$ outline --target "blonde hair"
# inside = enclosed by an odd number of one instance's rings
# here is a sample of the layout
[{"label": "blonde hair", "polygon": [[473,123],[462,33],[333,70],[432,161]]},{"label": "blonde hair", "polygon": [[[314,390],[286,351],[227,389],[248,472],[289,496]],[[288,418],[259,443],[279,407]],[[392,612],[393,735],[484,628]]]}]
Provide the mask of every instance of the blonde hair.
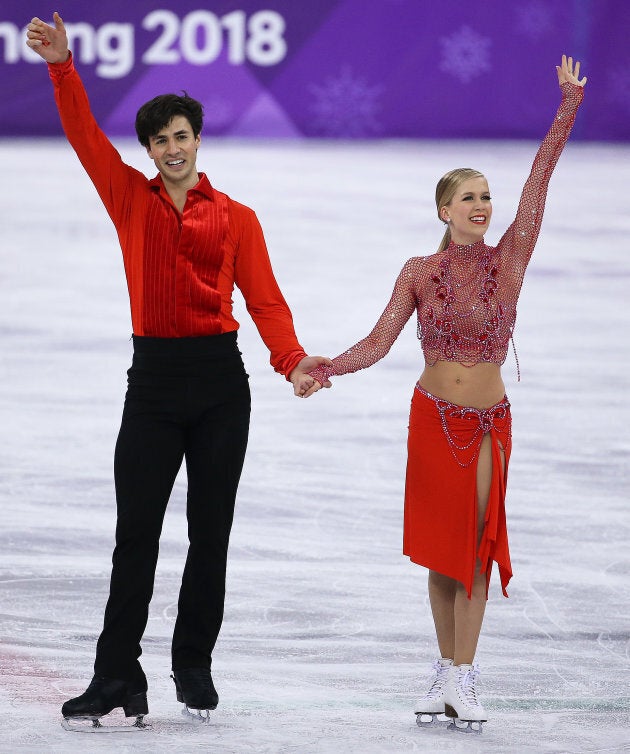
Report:
[{"label": "blonde hair", "polygon": [[[476,170],[469,168],[457,168],[446,173],[438,182],[436,188],[435,197],[438,219],[445,222],[440,215],[440,211],[444,206],[448,206],[451,202],[459,185],[465,181],[474,178],[486,178],[483,174]],[[448,247],[451,239],[450,227],[446,224],[446,230],[438,249],[438,252],[442,251]]]}]

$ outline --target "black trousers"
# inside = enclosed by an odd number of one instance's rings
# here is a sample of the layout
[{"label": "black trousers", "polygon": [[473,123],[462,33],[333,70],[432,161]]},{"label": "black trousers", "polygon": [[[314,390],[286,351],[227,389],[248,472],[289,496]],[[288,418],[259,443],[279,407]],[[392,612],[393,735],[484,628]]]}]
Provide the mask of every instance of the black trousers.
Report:
[{"label": "black trousers", "polygon": [[97,644],[95,672],[106,677],[146,682],[139,660],[152,592],[164,514],[180,465],[185,458],[188,481],[187,508],[189,547],[179,595],[178,610],[172,644],[172,669],[208,666],[223,618],[227,553],[237,489],[247,445],[250,411],[249,384],[234,333],[194,338],[154,338],[133,336],[134,352],[114,462],[117,509],[116,539],[109,595],[104,618],[104,627]]}]

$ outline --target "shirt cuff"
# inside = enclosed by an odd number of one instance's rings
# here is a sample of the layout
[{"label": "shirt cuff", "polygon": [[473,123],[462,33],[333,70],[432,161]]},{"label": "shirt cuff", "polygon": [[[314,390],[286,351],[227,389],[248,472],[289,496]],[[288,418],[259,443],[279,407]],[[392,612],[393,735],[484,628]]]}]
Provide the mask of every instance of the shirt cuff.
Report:
[{"label": "shirt cuff", "polygon": [[74,70],[73,56],[71,51],[69,51],[69,55],[66,61],[58,63],[48,63],[48,70],[50,78],[55,81],[59,80],[70,73]]},{"label": "shirt cuff", "polygon": [[304,358],[308,355],[303,351],[299,351],[292,353],[294,354],[288,357],[280,364],[275,367],[276,371],[284,374],[287,381],[289,381],[291,373],[303,358]]}]

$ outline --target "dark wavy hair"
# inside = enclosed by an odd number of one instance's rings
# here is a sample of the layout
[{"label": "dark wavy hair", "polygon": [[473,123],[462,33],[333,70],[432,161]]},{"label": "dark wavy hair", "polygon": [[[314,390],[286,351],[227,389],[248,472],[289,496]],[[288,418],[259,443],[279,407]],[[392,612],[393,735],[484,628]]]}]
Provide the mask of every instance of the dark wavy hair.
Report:
[{"label": "dark wavy hair", "polygon": [[145,147],[149,147],[149,139],[157,134],[170,123],[173,117],[181,115],[187,119],[193,131],[195,138],[200,134],[203,124],[203,107],[201,103],[190,97],[184,90],[182,95],[170,94],[159,95],[141,106],[136,115],[135,127],[139,142]]}]

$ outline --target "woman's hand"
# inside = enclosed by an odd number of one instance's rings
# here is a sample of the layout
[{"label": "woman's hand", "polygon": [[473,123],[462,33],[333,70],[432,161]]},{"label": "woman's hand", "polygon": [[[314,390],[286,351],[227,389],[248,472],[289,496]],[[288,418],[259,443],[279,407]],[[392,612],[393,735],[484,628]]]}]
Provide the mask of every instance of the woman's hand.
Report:
[{"label": "woman's hand", "polygon": [[47,24],[37,17],[32,19],[27,28],[27,39],[26,44],[44,59],[48,63],[62,63],[68,59],[69,54],[67,34],[62,19],[56,11],[53,15],[54,27]]},{"label": "woman's hand", "polygon": [[580,62],[577,60],[574,67],[572,56],[567,59],[567,56],[563,54],[561,66],[556,66],[559,85],[568,82],[583,87],[587,81],[587,77],[583,77],[580,81],[579,77],[580,67]]},{"label": "woman's hand", "polygon": [[294,388],[294,395],[305,399],[323,387],[328,388],[332,387],[332,383],[328,379],[323,385],[312,377],[309,372],[323,365],[331,366],[332,362],[328,357],[316,356],[305,356],[297,365],[289,375],[289,379],[292,383]]}]

